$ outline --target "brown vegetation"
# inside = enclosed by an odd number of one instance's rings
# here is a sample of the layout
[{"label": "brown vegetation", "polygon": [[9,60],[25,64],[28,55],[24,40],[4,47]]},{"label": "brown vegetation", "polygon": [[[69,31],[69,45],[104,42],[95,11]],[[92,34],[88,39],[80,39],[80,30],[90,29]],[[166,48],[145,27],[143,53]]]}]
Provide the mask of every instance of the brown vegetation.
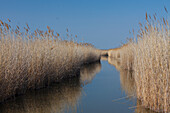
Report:
[{"label": "brown vegetation", "polygon": [[165,112],[169,113],[170,111],[170,36],[169,31],[170,33],[168,21],[164,17],[160,20],[158,20],[156,14],[153,15],[153,17],[147,15],[147,12],[146,15],[146,23],[144,24],[139,23],[140,27],[140,29],[136,38],[134,36],[134,40],[130,39],[126,46],[127,47],[121,47],[120,49],[112,50],[113,54],[121,53],[120,54],[121,69],[133,70],[134,71],[134,75],[136,87],[136,93],[137,97],[141,102],[141,106],[148,108],[155,111],[161,112]]},{"label": "brown vegetation", "polygon": [[122,46],[118,48],[110,49],[108,51],[108,56],[111,57],[112,57],[119,60],[120,58],[121,53],[120,50],[124,49],[129,45],[126,44],[122,45]]},{"label": "brown vegetation", "polygon": [[77,74],[79,75],[68,79],[62,80],[63,81],[59,83],[55,83],[51,85],[47,88],[42,89],[34,91],[28,91],[26,94],[19,97],[15,100],[9,101],[2,104],[0,106],[1,113],[55,113],[72,112],[76,112],[77,110],[77,106],[79,106],[79,100],[84,93],[83,90],[82,85],[84,85],[84,83],[89,83],[95,75],[95,73],[97,73],[100,71],[101,67],[101,66],[100,62],[94,62],[96,63],[87,64],[82,66],[80,70],[80,73]]},{"label": "brown vegetation", "polygon": [[170,83],[169,85],[170,77],[170,43],[169,30],[169,26],[168,22],[163,21],[163,23],[159,22],[153,22],[155,23],[149,22],[155,20],[151,19],[150,21],[148,20],[147,21],[145,28],[141,30],[142,34],[138,36],[138,39],[136,45],[134,45],[134,50],[133,48],[134,54],[134,63],[133,67],[132,67],[135,72],[135,76],[137,97],[141,100],[142,104],[142,105],[155,111],[159,111],[170,112]]},{"label": "brown vegetation", "polygon": [[52,82],[56,82],[64,78],[75,76],[75,72],[80,69],[81,64],[97,61],[100,59],[100,51],[99,51],[90,45],[86,43],[87,44],[81,43],[77,43],[72,40],[70,41],[66,40],[62,40],[59,36],[60,36],[57,32],[55,36],[54,30],[47,26],[47,31],[43,32],[43,31],[36,29],[32,34],[27,23],[27,27],[24,26],[25,32],[21,32],[19,25],[15,30],[12,30],[10,25],[0,20],[0,92],[0,102],[4,101],[5,99],[9,98],[18,94],[25,93],[29,89],[38,89],[44,87],[48,85]]}]

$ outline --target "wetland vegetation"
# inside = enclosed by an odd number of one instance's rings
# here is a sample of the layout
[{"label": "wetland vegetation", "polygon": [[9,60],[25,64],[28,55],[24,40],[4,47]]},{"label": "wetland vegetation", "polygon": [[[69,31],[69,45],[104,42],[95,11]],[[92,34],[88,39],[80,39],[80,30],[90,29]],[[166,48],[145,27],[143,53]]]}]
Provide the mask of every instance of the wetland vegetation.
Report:
[{"label": "wetland vegetation", "polygon": [[[121,63],[121,68],[126,70],[133,71],[134,75],[134,79],[136,87],[136,94],[137,98],[141,101],[141,105],[154,111],[161,112],[170,112],[170,36],[169,32],[170,32],[168,20],[168,19],[163,18],[159,19],[155,13],[152,17],[146,13],[146,23],[142,24],[143,23],[139,23],[140,27],[140,30],[138,31],[137,38],[135,35],[133,30],[133,35],[134,37],[129,39],[128,43],[117,49],[110,50],[111,55],[108,55],[120,61]],[[165,11],[168,13],[166,9],[165,7]]]},{"label": "wetland vegetation", "polygon": [[[99,61],[100,59],[100,51],[95,48],[91,45],[86,43],[78,43],[71,40],[63,40],[60,38],[58,33],[54,34],[54,31],[47,26],[47,31],[45,32],[37,29],[32,33],[29,32],[30,28],[29,29],[28,23],[26,29],[24,26],[25,32],[21,32],[19,25],[15,30],[10,28],[11,26],[5,22],[0,21],[0,76],[0,102],[1,102],[9,98],[14,97],[17,95],[25,93],[29,89],[37,89],[48,86],[51,82],[57,82],[64,78],[68,78],[76,75],[76,72],[80,69],[81,65],[92,62]],[[8,19],[9,23],[11,21]]]},{"label": "wetland vegetation", "polygon": [[[96,91],[91,90],[94,94],[91,98],[91,100],[96,99],[101,99],[100,103],[96,103],[96,109],[90,109],[90,105],[94,102],[89,103],[84,100],[85,104],[89,107],[85,111],[90,111],[97,112],[102,103],[108,103],[104,105],[115,105],[114,101],[125,99],[129,102],[130,100],[131,106],[125,104],[126,112],[132,112],[132,110],[126,110],[129,109],[134,109],[134,112],[139,113],[144,112],[148,113],[157,112],[163,112],[170,113],[170,33],[168,19],[163,18],[159,19],[155,13],[152,17],[146,13],[146,23],[139,23],[140,28],[136,36],[133,30],[132,33],[133,37],[130,37],[127,43],[122,45],[121,47],[107,50],[101,50],[97,49],[92,45],[88,43],[79,43],[75,40],[76,36],[75,37],[67,35],[71,39],[62,39],[59,33],[55,33],[48,25],[46,32],[38,29],[32,32],[27,23],[23,30],[18,25],[15,30],[11,28],[9,18],[7,23],[0,20],[0,98],[0,111],[3,113],[20,113],[24,112],[28,113],[69,112],[81,112],[79,106],[81,98],[85,98],[83,91],[90,90],[89,86],[96,75],[100,75],[98,79],[102,76],[101,85],[104,80],[104,85],[100,87],[93,86],[92,89],[97,87]],[[103,64],[110,69],[110,65],[114,66],[114,73],[118,75],[114,81],[108,74],[112,72],[108,70],[104,74],[99,60],[103,62],[108,61],[109,65],[104,63]],[[103,106],[103,110],[110,112],[114,108],[118,113],[119,109],[122,113],[124,110],[119,108],[124,105],[119,105],[118,108],[110,107],[106,110]],[[113,90],[118,99],[112,101],[111,98],[112,90]],[[108,85],[107,82],[112,80],[112,81],[115,86]],[[123,93],[124,98],[119,98],[121,90]],[[100,95],[103,98],[96,98]],[[116,79],[120,79],[119,83]],[[104,76],[106,73],[106,79]],[[164,10],[168,13],[166,9]]]}]

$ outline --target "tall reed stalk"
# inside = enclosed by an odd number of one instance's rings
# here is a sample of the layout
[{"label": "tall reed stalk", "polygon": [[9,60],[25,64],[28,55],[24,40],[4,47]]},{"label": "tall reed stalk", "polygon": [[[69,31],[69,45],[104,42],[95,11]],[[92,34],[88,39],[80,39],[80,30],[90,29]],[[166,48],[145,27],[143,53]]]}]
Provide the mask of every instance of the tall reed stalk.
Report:
[{"label": "tall reed stalk", "polygon": [[135,81],[136,85],[136,92],[137,98],[141,101],[141,105],[147,108],[154,110],[154,111],[163,112],[169,113],[170,111],[170,36],[169,32],[170,32],[168,21],[164,17],[160,20],[158,20],[156,14],[151,17],[146,14],[146,23],[144,24],[139,23],[140,25],[140,29],[138,34],[136,38],[135,36],[133,41],[132,38],[127,44],[126,48],[121,47],[120,51],[119,49],[120,54],[120,58],[121,66],[124,69],[133,70],[134,72]]},{"label": "tall reed stalk", "polygon": [[79,101],[83,95],[84,95],[82,86],[86,84],[90,83],[90,82],[96,74],[97,73],[101,70],[101,66],[100,62],[97,62],[88,64],[82,66],[80,70],[79,76],[76,76],[69,79],[62,80],[62,82],[55,84],[52,85],[47,88],[38,90],[39,91],[29,91],[25,94],[17,98],[16,100],[5,102],[4,103],[0,105],[0,113],[55,113],[74,112],[72,113],[77,112],[78,108],[77,108],[80,104],[81,106],[81,101]]},{"label": "tall reed stalk", "polygon": [[48,31],[44,32],[38,29],[33,32],[35,33],[30,33],[28,24],[25,30],[26,31],[22,33],[18,25],[15,30],[11,30],[10,25],[4,22],[0,21],[0,102],[4,101],[4,100],[9,98],[18,94],[25,93],[29,89],[36,89],[47,86],[52,82],[58,81],[64,78],[75,76],[76,74],[75,72],[80,69],[80,66],[85,63],[92,62],[99,60],[100,56],[99,51],[89,44],[85,43],[78,43],[73,41],[63,40],[60,38],[58,33],[54,34],[54,31],[47,26],[47,30]]},{"label": "tall reed stalk", "polygon": [[146,29],[141,31],[143,32],[141,36],[138,36],[138,39],[135,47],[134,48],[134,57],[135,55],[134,62],[135,78],[137,89],[137,96],[141,101],[142,99],[142,105],[153,110],[158,111],[170,112],[170,83],[169,85],[170,77],[170,47],[170,41],[168,20],[166,23],[163,17],[163,23],[157,22],[151,23],[150,24],[148,19],[146,18],[147,22],[145,28]]}]

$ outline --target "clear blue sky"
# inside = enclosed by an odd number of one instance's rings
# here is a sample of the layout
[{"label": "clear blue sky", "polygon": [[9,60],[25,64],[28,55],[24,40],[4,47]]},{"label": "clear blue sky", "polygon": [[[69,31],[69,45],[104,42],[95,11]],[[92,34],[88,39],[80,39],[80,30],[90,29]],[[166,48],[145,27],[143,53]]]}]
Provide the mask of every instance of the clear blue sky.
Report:
[{"label": "clear blue sky", "polygon": [[164,4],[170,12],[170,0],[116,0],[74,0],[16,0],[0,0],[0,19],[5,20],[9,17],[12,21],[13,25],[17,24],[21,26],[24,26],[26,22],[30,25],[32,29],[38,28],[43,30],[46,29],[47,24],[56,31],[62,35],[66,34],[66,28],[68,28],[72,34],[77,34],[80,39],[93,44],[98,48],[102,48],[104,49],[111,48],[119,46],[121,42],[125,42],[130,30],[137,27],[140,21],[144,21],[145,17],[145,13],[147,12],[151,14],[155,13],[155,12],[161,15],[164,11]]}]

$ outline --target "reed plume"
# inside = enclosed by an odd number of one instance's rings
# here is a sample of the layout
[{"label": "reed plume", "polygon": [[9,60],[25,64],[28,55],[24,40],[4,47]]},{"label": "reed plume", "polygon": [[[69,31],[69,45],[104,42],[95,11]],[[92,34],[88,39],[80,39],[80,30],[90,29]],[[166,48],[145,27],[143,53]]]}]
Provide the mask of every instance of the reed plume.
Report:
[{"label": "reed plume", "polygon": [[100,54],[98,50],[93,47],[89,45],[68,40],[64,40],[60,38],[58,33],[54,34],[54,32],[48,25],[47,28],[48,32],[44,32],[38,29],[36,29],[32,34],[30,31],[30,27],[26,23],[25,32],[20,32],[23,30],[19,26],[14,30],[9,27],[9,24],[4,22],[0,20],[0,92],[0,102],[1,102],[16,95],[25,93],[29,89],[37,89],[48,86],[51,82],[57,82],[64,78],[73,77],[71,76],[76,76],[76,71],[80,69],[80,66],[86,63],[97,61],[100,59]]}]

